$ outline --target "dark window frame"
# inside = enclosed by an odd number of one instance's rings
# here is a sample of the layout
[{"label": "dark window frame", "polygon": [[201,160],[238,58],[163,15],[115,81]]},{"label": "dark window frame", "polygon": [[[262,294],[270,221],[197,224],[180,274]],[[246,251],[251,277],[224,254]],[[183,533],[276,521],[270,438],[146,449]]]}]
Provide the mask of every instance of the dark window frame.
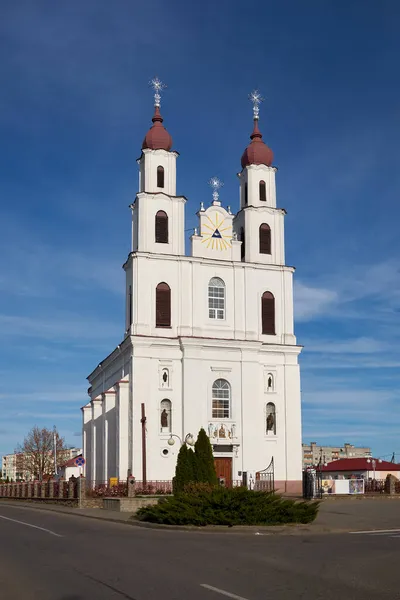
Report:
[{"label": "dark window frame", "polygon": [[259,200],[262,202],[266,202],[266,184],[264,180],[260,180],[259,185]]},{"label": "dark window frame", "polygon": [[165,184],[165,172],[164,167],[160,165],[160,166],[157,167],[157,187],[160,188],[164,188]]},{"label": "dark window frame", "polygon": [[264,254],[271,255],[271,230],[270,226],[266,223],[262,223],[259,228],[259,253]]},{"label": "dark window frame", "polygon": [[275,318],[275,297],[271,292],[267,291],[262,294],[261,300],[261,306],[262,328],[262,335],[276,335]]},{"label": "dark window frame", "polygon": [[167,283],[162,282],[157,285],[156,290],[156,297],[155,301],[156,307],[156,328],[171,328],[171,289]]},{"label": "dark window frame", "polygon": [[241,261],[245,261],[245,231],[243,227],[241,227],[240,232],[240,241],[242,242],[241,247]]},{"label": "dark window frame", "polygon": [[155,242],[158,243],[168,244],[169,240],[168,221],[168,216],[166,212],[160,209],[155,216]]}]

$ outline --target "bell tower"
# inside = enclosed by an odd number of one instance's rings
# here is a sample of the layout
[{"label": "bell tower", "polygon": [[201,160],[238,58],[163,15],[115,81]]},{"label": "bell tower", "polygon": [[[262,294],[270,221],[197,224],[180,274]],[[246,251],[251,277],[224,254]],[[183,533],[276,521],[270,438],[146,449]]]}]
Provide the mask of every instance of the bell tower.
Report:
[{"label": "bell tower", "polygon": [[275,176],[277,168],[272,165],[274,155],[272,151],[264,142],[258,125],[259,119],[259,105],[262,101],[261,95],[255,89],[250,96],[253,106],[253,131],[250,136],[251,142],[246,148],[241,159],[242,170],[238,175],[240,183],[240,210],[237,214],[234,221],[234,230],[237,236],[238,240],[242,242],[241,253],[241,261],[259,263],[284,265],[284,226],[283,219],[285,211],[276,207],[276,199]]},{"label": "bell tower", "polygon": [[156,255],[185,256],[184,222],[186,197],[176,195],[176,161],[179,154],[172,149],[172,137],[163,124],[163,118],[160,111],[161,93],[165,86],[157,77],[149,83],[154,91],[154,113],[152,119],[152,125],[144,137],[140,157],[137,161],[139,168],[139,180],[138,191],[134,201],[130,207],[132,211],[132,231],[131,254],[124,266],[126,274],[126,293],[125,332],[133,332],[132,325],[140,320],[138,316],[137,281],[138,275],[136,258],[143,254],[150,257]]},{"label": "bell tower", "polygon": [[156,77],[150,83],[154,90],[154,114],[152,120],[153,125],[146,134],[142,144],[142,150],[141,155],[137,162],[139,166],[139,190],[132,206],[132,251],[180,255],[185,254],[184,243],[184,207],[186,200],[183,196],[176,196],[176,160],[179,155],[176,151],[172,150],[172,137],[163,125],[163,118],[160,112],[161,91],[166,86]]}]

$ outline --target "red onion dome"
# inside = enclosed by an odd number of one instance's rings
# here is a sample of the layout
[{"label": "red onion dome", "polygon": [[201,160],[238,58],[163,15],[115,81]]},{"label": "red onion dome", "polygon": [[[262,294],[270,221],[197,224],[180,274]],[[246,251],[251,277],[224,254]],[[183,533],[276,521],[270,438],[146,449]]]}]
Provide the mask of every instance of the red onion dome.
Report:
[{"label": "red onion dome", "polygon": [[150,149],[154,150],[163,149],[163,150],[170,151],[172,147],[172,138],[163,125],[163,119],[160,113],[159,107],[156,105],[154,115],[152,119],[153,125],[149,130],[146,135],[143,141],[142,149]]},{"label": "red onion dome", "polygon": [[254,128],[250,137],[251,141],[245,150],[242,156],[241,161],[242,169],[249,165],[258,165],[263,164],[267,166],[271,166],[273,161],[273,151],[263,142],[261,133],[258,128],[258,119],[254,119]]}]

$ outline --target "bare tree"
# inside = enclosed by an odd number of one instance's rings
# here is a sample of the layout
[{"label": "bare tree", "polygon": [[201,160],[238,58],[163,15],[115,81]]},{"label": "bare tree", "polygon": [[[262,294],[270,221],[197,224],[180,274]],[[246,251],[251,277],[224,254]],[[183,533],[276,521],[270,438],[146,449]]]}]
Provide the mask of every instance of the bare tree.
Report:
[{"label": "bare tree", "polygon": [[64,438],[61,437],[56,429],[51,430],[35,426],[29,432],[25,438],[23,444],[18,448],[17,452],[23,454],[23,472],[28,476],[42,480],[45,475],[54,475],[55,471],[54,466],[54,442],[55,440],[57,469],[67,461],[67,449]]}]

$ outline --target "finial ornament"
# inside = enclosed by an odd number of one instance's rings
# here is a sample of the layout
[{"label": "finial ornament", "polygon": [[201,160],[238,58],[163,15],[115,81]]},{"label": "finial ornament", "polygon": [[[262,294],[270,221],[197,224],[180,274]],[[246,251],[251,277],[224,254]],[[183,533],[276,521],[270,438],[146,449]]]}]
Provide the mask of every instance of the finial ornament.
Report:
[{"label": "finial ornament", "polygon": [[208,182],[211,187],[213,190],[213,201],[215,202],[219,202],[219,195],[218,190],[224,185],[222,181],[217,177],[212,177]]},{"label": "finial ornament", "polygon": [[256,120],[260,119],[259,118],[259,106],[264,100],[264,98],[262,97],[260,92],[256,89],[249,94],[249,98],[253,105],[253,118]]},{"label": "finial ornament", "polygon": [[164,83],[160,81],[158,77],[154,77],[149,83],[149,85],[154,91],[154,100],[155,106],[159,108],[161,100],[161,96],[160,92],[166,88],[167,87]]}]

